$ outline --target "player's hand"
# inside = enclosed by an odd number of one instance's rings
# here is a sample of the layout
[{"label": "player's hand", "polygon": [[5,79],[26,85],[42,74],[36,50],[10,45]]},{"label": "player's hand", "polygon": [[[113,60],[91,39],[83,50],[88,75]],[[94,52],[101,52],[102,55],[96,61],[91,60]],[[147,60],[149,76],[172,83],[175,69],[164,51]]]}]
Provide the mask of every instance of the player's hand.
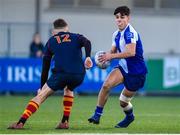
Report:
[{"label": "player's hand", "polygon": [[93,63],[90,57],[87,57],[85,60],[84,65],[86,69],[88,69],[92,67],[93,65]]},{"label": "player's hand", "polygon": [[101,62],[105,63],[106,61],[110,61],[112,58],[112,54],[108,52],[104,54],[98,57],[100,58],[98,60]]}]

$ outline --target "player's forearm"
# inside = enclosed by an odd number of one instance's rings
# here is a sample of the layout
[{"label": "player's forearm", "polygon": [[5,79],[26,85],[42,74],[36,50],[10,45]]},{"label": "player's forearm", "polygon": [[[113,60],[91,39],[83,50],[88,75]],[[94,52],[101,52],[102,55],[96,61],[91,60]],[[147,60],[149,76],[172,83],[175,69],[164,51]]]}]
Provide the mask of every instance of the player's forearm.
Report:
[{"label": "player's forearm", "polygon": [[46,57],[43,57],[42,71],[41,78],[41,89],[46,82],[48,78],[48,74],[50,66],[51,59]]},{"label": "player's forearm", "polygon": [[87,40],[85,46],[84,44],[85,50],[86,57],[91,57],[91,44],[89,40]]},{"label": "player's forearm", "polygon": [[135,53],[129,52],[122,52],[120,53],[115,53],[111,54],[112,59],[119,58],[126,58],[135,56]]}]

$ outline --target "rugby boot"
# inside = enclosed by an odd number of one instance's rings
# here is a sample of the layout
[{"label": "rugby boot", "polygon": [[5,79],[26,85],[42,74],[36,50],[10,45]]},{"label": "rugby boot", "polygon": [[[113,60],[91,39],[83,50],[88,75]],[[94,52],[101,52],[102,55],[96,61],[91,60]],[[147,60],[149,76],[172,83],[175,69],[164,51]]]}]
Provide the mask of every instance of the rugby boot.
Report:
[{"label": "rugby boot", "polygon": [[131,115],[125,115],[127,116],[114,127],[117,128],[125,128],[129,126],[129,124],[131,124],[134,120],[134,115],[133,114]]},{"label": "rugby boot", "polygon": [[18,122],[14,123],[7,128],[8,129],[23,129],[24,124],[22,123],[16,123]]}]

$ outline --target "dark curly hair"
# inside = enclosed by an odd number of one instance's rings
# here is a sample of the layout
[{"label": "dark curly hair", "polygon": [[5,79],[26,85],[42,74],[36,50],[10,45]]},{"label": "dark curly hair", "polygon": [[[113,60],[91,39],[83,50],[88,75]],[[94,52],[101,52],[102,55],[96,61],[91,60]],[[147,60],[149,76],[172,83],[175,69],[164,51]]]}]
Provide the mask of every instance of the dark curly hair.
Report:
[{"label": "dark curly hair", "polygon": [[126,6],[119,6],[121,7],[117,7],[114,11],[114,15],[117,15],[115,14],[120,13],[123,17],[125,15],[129,16],[130,14],[130,9]]}]

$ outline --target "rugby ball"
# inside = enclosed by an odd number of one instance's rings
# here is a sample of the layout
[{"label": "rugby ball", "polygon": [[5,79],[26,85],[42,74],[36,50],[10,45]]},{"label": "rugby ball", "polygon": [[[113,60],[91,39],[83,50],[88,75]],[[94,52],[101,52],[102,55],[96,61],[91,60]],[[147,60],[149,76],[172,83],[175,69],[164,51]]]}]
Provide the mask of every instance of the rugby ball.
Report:
[{"label": "rugby ball", "polygon": [[110,61],[105,61],[107,62],[103,63],[99,61],[99,56],[100,56],[106,53],[105,51],[98,51],[97,53],[96,51],[95,58],[95,62],[98,67],[102,69],[106,69],[110,64]]}]

